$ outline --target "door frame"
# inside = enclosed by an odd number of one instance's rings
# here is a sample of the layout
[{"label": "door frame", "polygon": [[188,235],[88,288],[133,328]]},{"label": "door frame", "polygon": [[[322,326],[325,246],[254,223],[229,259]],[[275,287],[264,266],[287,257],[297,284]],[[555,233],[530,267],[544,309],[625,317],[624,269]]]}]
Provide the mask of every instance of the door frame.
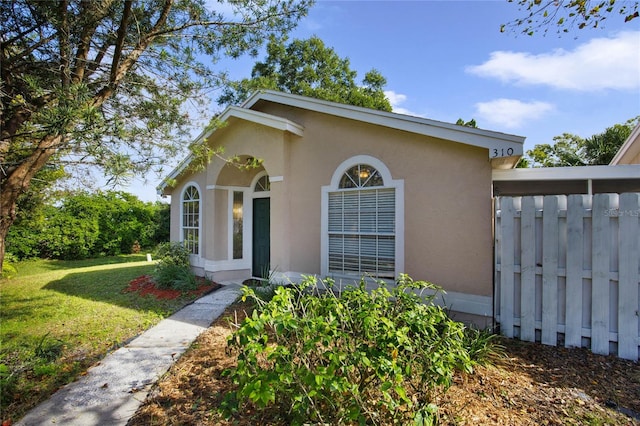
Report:
[{"label": "door frame", "polygon": [[[250,238],[251,244],[251,251],[250,253],[251,257],[250,268],[252,276],[257,276],[254,272],[253,268],[254,264],[253,261],[256,249],[255,244],[254,233],[254,229],[256,217],[254,209],[254,200],[261,198],[271,198],[270,191],[262,191],[256,192],[255,187],[259,180],[265,176],[269,176],[267,172],[263,170],[254,177],[251,184],[251,223],[250,230],[251,234]],[[271,199],[269,202],[269,223],[271,223]],[[271,240],[269,240],[269,247],[271,247]]]}]

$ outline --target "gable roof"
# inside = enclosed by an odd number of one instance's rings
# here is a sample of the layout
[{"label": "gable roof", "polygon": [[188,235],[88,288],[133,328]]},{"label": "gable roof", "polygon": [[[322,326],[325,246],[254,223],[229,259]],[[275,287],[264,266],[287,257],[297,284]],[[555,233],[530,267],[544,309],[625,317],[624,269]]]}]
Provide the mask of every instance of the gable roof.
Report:
[{"label": "gable roof", "polygon": [[638,123],[627,139],[620,148],[610,163],[610,165],[633,164],[640,164],[640,123]]},{"label": "gable roof", "polygon": [[[523,146],[525,137],[438,121],[425,118],[371,109],[269,90],[262,90],[255,93],[242,104],[242,108],[253,108],[263,102],[272,102],[300,108],[390,128],[442,139],[473,146],[498,150],[497,155],[492,156],[490,151],[490,158],[514,157],[513,165],[499,168],[513,168],[523,153]],[[509,155],[505,155],[508,149]],[[504,150],[504,154],[500,150]]]},{"label": "gable roof", "polygon": [[[254,93],[240,107],[234,106],[227,107],[217,119],[224,123],[234,119],[238,119],[264,125],[300,136],[304,135],[304,127],[287,119],[255,110],[264,103],[276,103],[362,122],[417,134],[488,149],[492,167],[496,169],[514,168],[523,153],[524,137],[437,121],[424,118],[365,108],[270,90],[262,90]],[[157,189],[159,194],[168,186],[170,181],[176,178],[186,170],[193,158],[190,154],[161,182]],[[203,143],[216,132],[217,128],[204,130],[193,143]]]},{"label": "gable roof", "polygon": [[[259,124],[299,136],[303,136],[304,131],[303,127],[291,121],[284,118],[248,109],[232,106],[228,106],[217,119],[222,123],[227,123],[234,119],[239,119]],[[162,195],[163,190],[168,186],[170,181],[180,176],[187,168],[193,159],[193,154],[189,154],[186,158],[182,160],[170,174],[163,179],[156,189],[158,194]],[[215,132],[221,127],[212,127],[214,128],[204,130],[194,141],[195,144],[203,143]]]}]

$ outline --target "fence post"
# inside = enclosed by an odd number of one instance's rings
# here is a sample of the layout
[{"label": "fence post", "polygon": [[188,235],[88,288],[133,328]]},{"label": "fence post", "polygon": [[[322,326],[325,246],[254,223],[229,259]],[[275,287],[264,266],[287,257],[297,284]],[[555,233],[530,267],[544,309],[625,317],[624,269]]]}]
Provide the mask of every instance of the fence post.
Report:
[{"label": "fence post", "polygon": [[610,288],[610,247],[611,243],[610,218],[608,214],[611,205],[610,194],[596,194],[593,199],[592,220],[593,229],[592,234],[592,301],[591,324],[591,351],[597,354],[609,355],[609,312],[610,306],[609,302]]},{"label": "fence post", "polygon": [[559,196],[545,196],[543,207],[543,259],[542,266],[543,270],[542,285],[542,320],[541,341],[543,344],[555,346],[557,344],[558,282],[558,246],[559,242],[558,231],[558,202]]},{"label": "fence post", "polygon": [[522,197],[521,212],[521,293],[520,336],[521,340],[535,342],[535,309],[536,305],[535,288],[536,266],[535,256],[536,252],[536,230],[535,226],[536,218],[536,209],[534,196]]},{"label": "fence post", "polygon": [[501,333],[508,338],[512,338],[514,334],[513,326],[514,320],[514,215],[513,198],[509,197],[505,197],[501,199],[501,216],[500,225],[502,238],[500,246],[501,251],[500,255],[501,261],[500,288],[501,309],[500,310],[500,323]]},{"label": "fence post", "polygon": [[619,227],[619,277],[618,288],[619,292],[618,309],[618,357],[637,361],[639,340],[638,335],[639,318],[638,313],[638,295],[640,252],[639,242],[640,234],[639,218],[640,214],[640,193],[625,193],[620,196],[618,213]]},{"label": "fence post", "polygon": [[583,252],[584,214],[583,195],[569,195],[568,199],[567,218],[567,233],[566,288],[566,308],[565,331],[565,347],[580,347],[582,340],[582,315],[583,293]]}]

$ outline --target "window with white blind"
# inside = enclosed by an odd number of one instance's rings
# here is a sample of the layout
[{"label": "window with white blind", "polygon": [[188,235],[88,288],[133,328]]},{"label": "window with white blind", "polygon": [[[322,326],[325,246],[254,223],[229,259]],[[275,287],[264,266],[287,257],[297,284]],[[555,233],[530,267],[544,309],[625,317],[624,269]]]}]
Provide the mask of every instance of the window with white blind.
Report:
[{"label": "window with white blind", "polygon": [[365,275],[381,278],[394,278],[396,274],[396,211],[396,188],[386,186],[381,174],[376,168],[367,164],[357,164],[344,172],[336,189],[328,191],[327,226],[327,261],[328,273],[332,275],[359,277]]},{"label": "window with white blind", "polygon": [[190,185],[185,188],[182,197],[182,240],[188,250],[193,254],[199,254],[199,240],[200,218],[200,197],[198,188],[194,185]]}]

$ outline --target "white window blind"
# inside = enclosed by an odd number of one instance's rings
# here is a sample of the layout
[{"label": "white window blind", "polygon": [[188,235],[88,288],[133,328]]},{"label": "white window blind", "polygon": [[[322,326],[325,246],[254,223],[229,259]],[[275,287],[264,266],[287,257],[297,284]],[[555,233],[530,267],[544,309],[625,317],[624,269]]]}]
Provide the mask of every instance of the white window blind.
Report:
[{"label": "white window blind", "polygon": [[366,274],[379,278],[394,278],[395,272],[395,188],[380,188],[378,189],[351,189],[329,192],[328,221],[328,264],[329,272],[341,275],[361,276]]}]

